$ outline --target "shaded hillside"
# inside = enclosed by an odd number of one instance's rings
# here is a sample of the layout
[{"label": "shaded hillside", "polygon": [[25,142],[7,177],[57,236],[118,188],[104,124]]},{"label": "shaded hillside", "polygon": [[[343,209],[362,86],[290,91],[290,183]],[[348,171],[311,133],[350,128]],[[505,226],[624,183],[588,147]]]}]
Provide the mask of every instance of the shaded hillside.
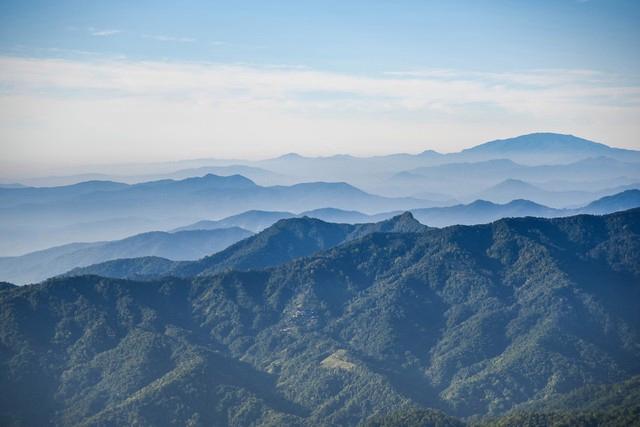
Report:
[{"label": "shaded hillside", "polygon": [[521,404],[590,385],[624,381],[640,373],[640,315],[635,304],[640,296],[640,209],[600,217],[584,215],[559,219],[515,218],[478,226],[458,226],[417,233],[372,233],[329,250],[264,271],[234,272],[193,279],[135,282],[84,276],[54,279],[35,286],[10,288],[0,292],[0,382],[10,393],[0,395],[0,413],[5,424],[41,425],[47,422],[72,425],[119,424],[244,425],[355,425],[365,419],[411,406],[436,408],[454,416],[499,415]]}]

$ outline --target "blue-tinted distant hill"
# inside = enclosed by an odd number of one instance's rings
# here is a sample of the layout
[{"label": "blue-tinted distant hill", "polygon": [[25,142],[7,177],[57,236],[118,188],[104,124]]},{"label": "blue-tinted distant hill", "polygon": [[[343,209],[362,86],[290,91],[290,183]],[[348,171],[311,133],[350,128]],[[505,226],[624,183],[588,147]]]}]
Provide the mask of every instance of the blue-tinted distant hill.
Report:
[{"label": "blue-tinted distant hill", "polygon": [[320,219],[327,222],[340,223],[348,223],[352,224],[370,222],[382,220],[394,215],[390,215],[383,218],[378,215],[368,215],[361,212],[350,210],[345,210],[333,208],[322,208],[303,212],[298,216],[306,216]]},{"label": "blue-tinted distant hill", "polygon": [[202,220],[189,225],[177,228],[172,231],[177,231],[203,229],[212,229],[228,227],[239,227],[256,232],[261,231],[282,219],[306,216],[319,219],[328,222],[356,224],[355,223],[375,222],[390,218],[401,213],[397,211],[370,215],[357,211],[344,210],[335,208],[321,208],[316,210],[305,211],[297,215],[290,212],[252,210],[218,220]]},{"label": "blue-tinted distant hill", "polygon": [[640,151],[616,148],[571,135],[552,133],[533,133],[516,137],[491,141],[461,151],[453,156],[463,158],[467,161],[476,161],[500,158],[505,158],[523,164],[553,164],[574,162],[583,159],[597,157],[607,157],[624,162],[640,162]]},{"label": "blue-tinted distant hill", "polygon": [[[603,189],[589,188],[588,183],[597,180],[612,180],[622,177],[640,182],[640,165],[635,163],[621,161],[607,157],[595,157],[564,164],[530,166],[517,163],[509,159],[495,159],[427,166],[401,172],[391,177],[388,181],[387,185],[414,191],[437,191],[455,195],[459,197],[463,196],[470,197],[506,180],[516,180],[532,182],[558,181],[585,182],[584,190],[596,191]],[[517,197],[526,198],[526,194]]]},{"label": "blue-tinted distant hill", "polygon": [[471,203],[445,207],[418,209],[411,210],[417,220],[424,224],[434,227],[441,227],[459,224],[466,225],[482,224],[510,217],[540,217],[545,218],[562,217],[579,214],[607,214],[640,207],[640,190],[634,189],[624,191],[620,193],[598,199],[580,208],[562,209],[553,208],[522,199],[514,200],[504,204],[494,203],[484,200],[477,200]]},{"label": "blue-tinted distant hill", "polygon": [[[527,191],[547,197],[555,197],[560,198],[564,196],[578,194],[585,199],[589,198],[589,203],[584,203],[582,208],[554,208],[525,199],[519,199],[508,196],[515,193],[509,188],[499,189],[504,191],[492,195],[497,198],[502,197],[508,201],[500,203],[479,199],[466,204],[410,210],[419,221],[430,226],[440,227],[458,224],[481,224],[508,217],[532,216],[537,217],[560,217],[582,213],[603,214],[640,207],[638,197],[640,190],[634,189],[622,191],[613,195],[600,198],[591,193],[573,192],[549,192],[522,182],[513,182],[516,189],[524,193]],[[399,214],[401,212],[393,211],[370,215],[355,211],[348,211],[331,208],[324,208],[302,213],[298,215],[288,212],[266,211],[249,211],[216,221],[200,221],[176,230],[195,229],[210,229],[235,226],[259,232],[281,219],[307,216],[328,222],[345,223],[359,223],[381,221]],[[505,182],[503,186],[511,187],[512,182]]]},{"label": "blue-tinted distant hill", "polygon": [[[20,244],[24,252],[43,248],[28,246],[29,239],[34,233],[45,236],[56,233],[57,229],[72,226],[79,223],[107,222],[116,218],[134,217],[153,222],[155,229],[171,229],[199,218],[220,218],[250,210],[263,210],[301,212],[330,206],[338,208],[373,213],[382,211],[403,210],[416,207],[433,206],[431,202],[413,198],[383,197],[367,193],[346,183],[317,182],[297,184],[290,186],[261,186],[240,175],[226,176],[206,175],[201,177],[178,180],[162,180],[131,185],[118,183],[92,182],[60,187],[0,189],[0,233],[4,228],[11,237],[2,243],[2,253],[7,253],[14,244]],[[50,241],[49,246],[81,240],[92,241],[98,233],[103,240],[109,229],[105,227],[81,235],[60,236],[59,240]]]},{"label": "blue-tinted distant hill", "polygon": [[250,210],[240,214],[234,215],[218,220],[202,220],[189,225],[180,227],[172,231],[196,230],[201,229],[207,230],[228,227],[240,227],[254,232],[258,232],[270,226],[281,219],[292,218],[295,214],[288,212],[272,211]]},{"label": "blue-tinted distant hill", "polygon": [[625,210],[640,207],[640,190],[632,189],[633,190],[628,190],[618,194],[604,197],[589,204],[580,210],[581,213],[592,214],[605,214],[617,211]]},{"label": "blue-tinted distant hill", "polygon": [[14,257],[0,257],[0,280],[21,284],[37,282],[62,273],[71,269],[116,259],[149,256],[163,257],[173,260],[194,260],[221,250],[253,234],[249,231],[235,227],[212,230],[183,231],[174,233],[158,232],[149,232],[114,241],[86,243],[74,243]]},{"label": "blue-tinted distant hill", "polygon": [[109,181],[87,181],[76,184],[54,187],[34,187],[22,186],[0,187],[0,208],[6,208],[22,204],[26,204],[33,203],[38,204],[71,200],[91,193],[121,190],[127,188],[127,184]]},{"label": "blue-tinted distant hill", "polygon": [[573,211],[552,208],[526,200],[520,199],[503,204],[498,204],[483,200],[477,200],[468,204],[462,204],[449,207],[418,209],[411,210],[415,217],[422,223],[434,227],[441,227],[459,224],[468,225],[488,223],[502,218],[511,217],[523,217],[527,216],[547,218],[570,215]]},{"label": "blue-tinted distant hill", "polygon": [[505,203],[517,199],[526,199],[541,204],[558,208],[579,206],[590,202],[598,198],[619,193],[628,189],[640,188],[640,183],[596,190],[589,191],[585,190],[552,190],[544,189],[531,183],[516,179],[507,179],[476,194],[471,197],[472,200],[481,199],[499,203]]},{"label": "blue-tinted distant hill", "polygon": [[65,212],[71,217],[94,216],[105,216],[109,214],[147,214],[153,217],[169,216],[176,212],[184,214],[196,212],[218,215],[246,210],[253,207],[268,209],[278,207],[297,212],[331,206],[342,209],[348,207],[364,211],[377,211],[387,208],[407,208],[430,204],[420,199],[381,197],[364,192],[346,183],[336,182],[317,182],[303,183],[290,186],[260,186],[240,175],[226,176],[209,175],[181,180],[160,180],[131,185],[106,182],[89,182],[69,186],[45,188],[0,189],[0,218],[18,214],[24,220],[45,210],[50,214]]},{"label": "blue-tinted distant hill", "polygon": [[600,199],[582,208],[574,209],[555,209],[525,200],[514,200],[505,204],[498,204],[480,200],[471,203],[439,208],[413,209],[408,213],[375,223],[363,224],[335,224],[308,217],[282,219],[263,231],[220,252],[193,262],[166,262],[166,260],[140,258],[138,268],[135,260],[116,260],[72,270],[69,275],[94,274],[119,278],[150,278],[169,275],[184,277],[206,274],[212,274],[230,269],[254,269],[270,267],[301,256],[307,256],[315,252],[329,248],[346,241],[375,232],[418,232],[426,229],[425,225],[431,227],[445,227],[455,225],[471,225],[484,224],[505,218],[518,217],[528,217],[551,218],[590,213],[605,214],[640,207],[640,190],[629,190],[616,195]]}]

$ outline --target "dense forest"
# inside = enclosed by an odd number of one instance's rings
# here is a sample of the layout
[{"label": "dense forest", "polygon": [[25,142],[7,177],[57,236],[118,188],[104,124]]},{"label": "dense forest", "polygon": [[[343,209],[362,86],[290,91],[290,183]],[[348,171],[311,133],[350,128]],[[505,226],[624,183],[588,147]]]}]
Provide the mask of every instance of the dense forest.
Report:
[{"label": "dense forest", "polygon": [[377,229],[332,243],[305,257],[278,258],[269,268],[215,271],[195,277],[166,277],[142,281],[85,275],[55,278],[36,285],[17,287],[4,283],[0,288],[0,389],[12,392],[0,394],[0,425],[287,425],[456,426],[464,423],[498,425],[637,425],[640,364],[640,209],[601,216],[583,215],[559,219],[511,218],[484,225],[413,230]]}]

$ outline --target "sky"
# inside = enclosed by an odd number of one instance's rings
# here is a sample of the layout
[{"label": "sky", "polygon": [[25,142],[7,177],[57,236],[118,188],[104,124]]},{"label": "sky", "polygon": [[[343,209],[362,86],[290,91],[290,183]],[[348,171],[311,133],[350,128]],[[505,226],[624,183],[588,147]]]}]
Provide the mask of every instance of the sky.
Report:
[{"label": "sky", "polygon": [[350,154],[365,155],[432,150],[451,152],[494,139],[538,131],[569,133],[618,147],[640,148],[640,2],[611,0],[328,1],[56,1],[4,0],[0,5],[0,163],[5,170],[41,170],[54,166],[209,158],[266,158],[290,152],[312,155]]}]

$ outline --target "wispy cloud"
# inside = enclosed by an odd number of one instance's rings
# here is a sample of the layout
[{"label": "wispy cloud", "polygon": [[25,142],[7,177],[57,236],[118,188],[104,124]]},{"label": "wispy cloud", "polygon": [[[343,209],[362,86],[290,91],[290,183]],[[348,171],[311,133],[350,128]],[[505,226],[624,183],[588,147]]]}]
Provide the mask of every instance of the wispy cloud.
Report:
[{"label": "wispy cloud", "polygon": [[48,153],[38,149],[55,135],[56,144],[77,156],[103,155],[112,160],[208,156],[267,156],[289,151],[317,154],[344,152],[363,154],[387,152],[391,146],[398,151],[418,151],[428,148],[451,151],[485,140],[539,130],[573,133],[615,145],[639,148],[636,136],[640,133],[640,86],[628,84],[611,75],[590,70],[537,70],[518,73],[471,73],[452,70],[428,70],[365,76],[300,68],[264,67],[245,65],[145,62],[118,60],[89,61],[0,57],[0,132],[14,155],[33,156]]},{"label": "wispy cloud", "polygon": [[115,35],[119,34],[123,32],[122,30],[114,29],[98,29],[90,27],[89,31],[92,36],[101,37],[106,37]]},{"label": "wispy cloud", "polygon": [[195,38],[187,37],[179,37],[164,35],[155,35],[145,34],[141,37],[148,39],[165,42],[191,43],[195,42],[196,40]]}]

